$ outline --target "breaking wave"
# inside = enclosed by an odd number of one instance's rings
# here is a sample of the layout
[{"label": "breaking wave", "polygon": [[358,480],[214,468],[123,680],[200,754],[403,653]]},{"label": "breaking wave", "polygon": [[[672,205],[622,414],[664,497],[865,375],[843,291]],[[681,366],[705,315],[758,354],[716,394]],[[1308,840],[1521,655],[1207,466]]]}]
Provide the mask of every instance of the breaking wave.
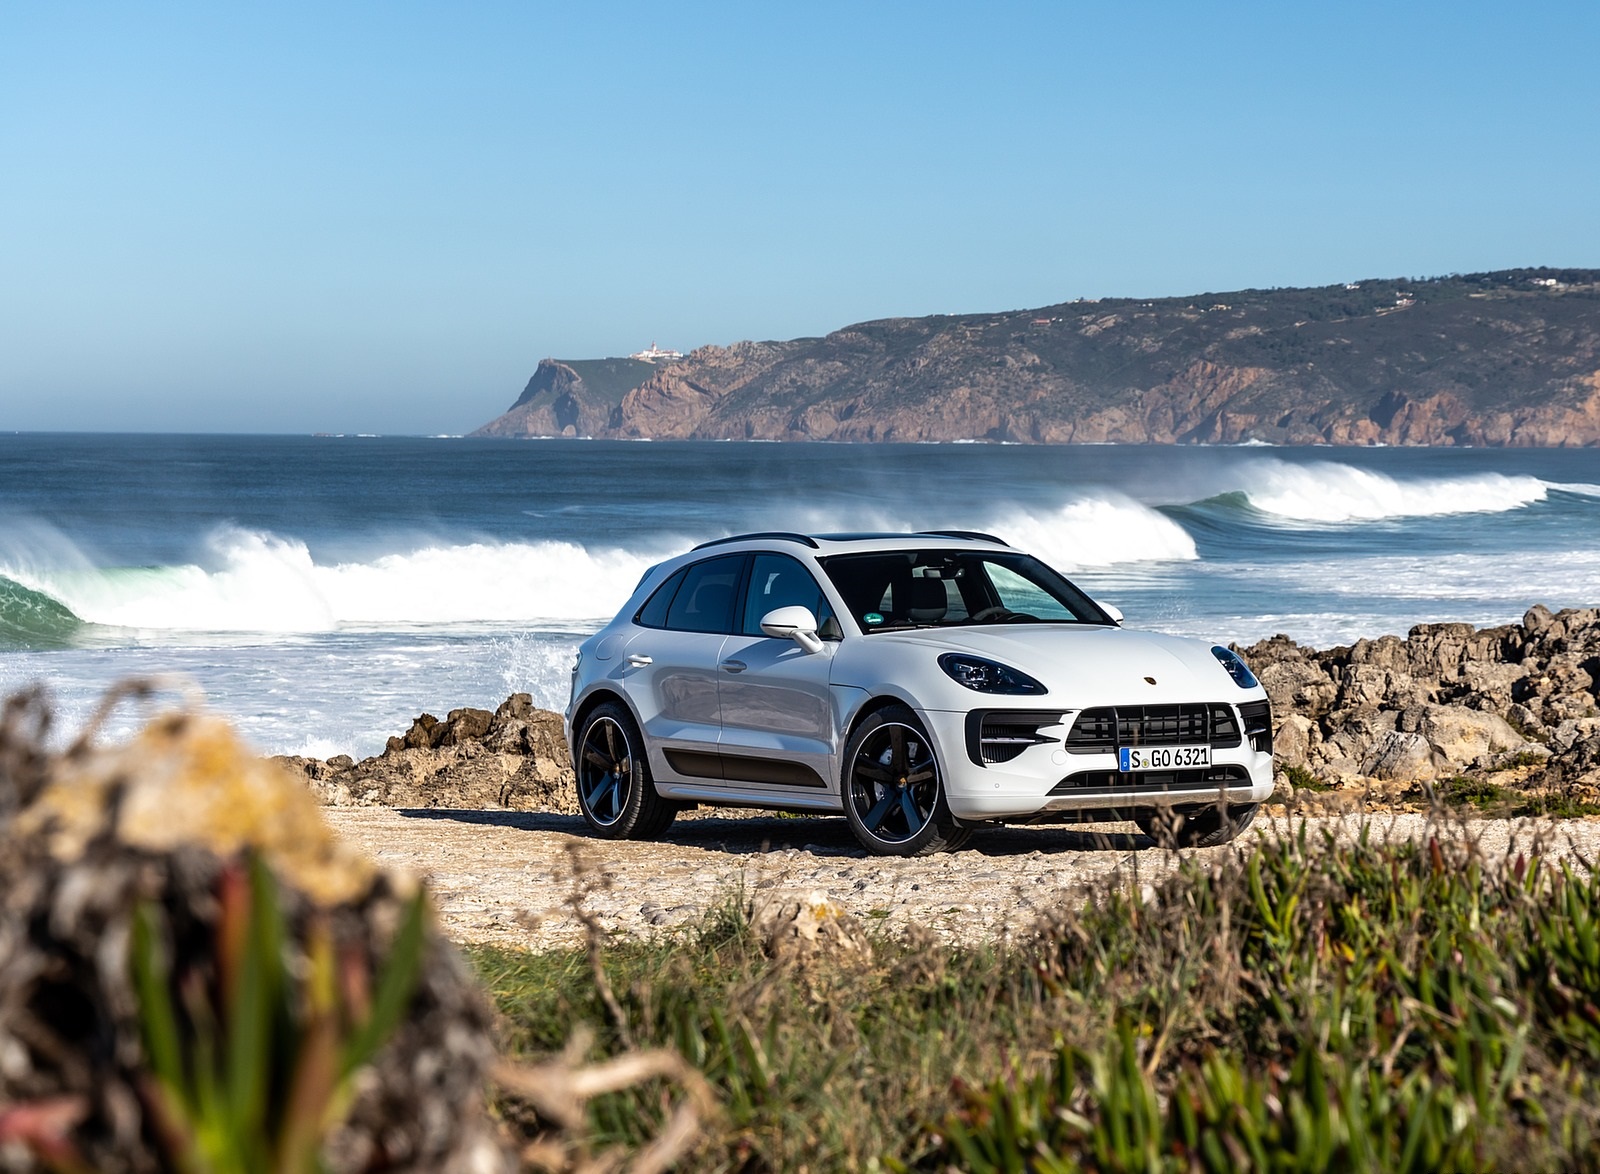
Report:
[{"label": "breaking wave", "polygon": [[1194,539],[1180,524],[1156,510],[1124,497],[1099,496],[1070,501],[1050,511],[1032,511],[1016,508],[994,518],[984,529],[1066,571],[1151,561],[1191,561],[1199,558]]},{"label": "breaking wave", "polygon": [[66,646],[82,625],[78,617],[67,607],[46,593],[32,589],[7,577],[0,577],[0,647],[25,648],[49,648]]},{"label": "breaking wave", "polygon": [[0,585],[0,637],[42,625],[62,627],[77,622],[144,630],[283,633],[328,631],[340,625],[441,624],[471,622],[587,621],[609,616],[625,600],[652,558],[615,549],[592,551],[572,542],[486,543],[427,547],[366,562],[318,565],[303,542],[254,531],[224,529],[210,536],[208,565],[44,571],[0,568]]},{"label": "breaking wave", "polygon": [[1495,513],[1522,508],[1546,499],[1552,490],[1582,493],[1595,487],[1559,485],[1530,476],[1486,473],[1457,477],[1403,480],[1369,470],[1334,462],[1296,464],[1268,460],[1247,467],[1240,492],[1253,510],[1297,521],[1344,523],[1474,513]]},{"label": "breaking wave", "polygon": [[[1156,561],[1190,561],[1200,557],[1193,539],[1181,525],[1154,508],[1116,493],[1103,491],[1056,505],[1034,507],[1011,503],[983,512],[964,511],[941,504],[921,514],[852,505],[848,514],[855,529],[900,533],[925,531],[931,528],[963,527],[992,535],[1037,555],[1063,571]],[[841,530],[839,512],[822,509],[790,512],[773,527],[788,526],[804,532],[825,533]]]},{"label": "breaking wave", "polygon": [[[36,564],[0,566],[0,645],[34,647],[67,641],[84,624],[148,631],[311,633],[349,626],[400,626],[469,623],[586,624],[609,618],[622,605],[648,566],[684,546],[641,552],[562,541],[490,542],[429,546],[359,562],[317,563],[304,541],[258,531],[224,527],[208,537],[206,556],[196,563],[158,567],[102,568],[77,559],[69,569],[40,569]],[[976,524],[1067,569],[1153,560],[1198,558],[1194,543],[1181,526],[1156,511],[1129,500],[1096,497],[1037,511],[1014,506]]]}]

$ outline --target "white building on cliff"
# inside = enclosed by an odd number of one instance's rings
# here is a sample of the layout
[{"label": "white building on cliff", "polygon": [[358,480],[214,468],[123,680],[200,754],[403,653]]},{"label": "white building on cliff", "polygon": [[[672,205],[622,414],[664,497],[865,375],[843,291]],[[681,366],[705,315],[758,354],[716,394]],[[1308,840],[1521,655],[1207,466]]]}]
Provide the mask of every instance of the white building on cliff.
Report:
[{"label": "white building on cliff", "polygon": [[653,340],[648,349],[633,353],[628,356],[630,359],[644,361],[653,363],[661,361],[674,361],[683,358],[682,353],[675,350],[659,349]]}]

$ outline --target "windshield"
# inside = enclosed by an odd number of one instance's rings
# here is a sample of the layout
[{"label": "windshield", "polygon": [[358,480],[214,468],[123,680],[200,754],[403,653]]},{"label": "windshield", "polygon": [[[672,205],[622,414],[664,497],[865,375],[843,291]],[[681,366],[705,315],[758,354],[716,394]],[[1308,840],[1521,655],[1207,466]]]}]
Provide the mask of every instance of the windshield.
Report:
[{"label": "windshield", "polygon": [[1022,553],[921,550],[831,556],[818,560],[864,632],[985,624],[1063,623],[1112,624],[1111,618],[1069,581],[1037,559]]}]

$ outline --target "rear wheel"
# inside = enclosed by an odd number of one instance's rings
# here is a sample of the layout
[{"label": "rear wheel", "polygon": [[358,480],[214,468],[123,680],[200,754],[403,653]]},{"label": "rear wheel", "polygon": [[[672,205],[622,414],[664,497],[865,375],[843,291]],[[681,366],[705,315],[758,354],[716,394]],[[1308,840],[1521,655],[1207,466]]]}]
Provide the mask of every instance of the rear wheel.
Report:
[{"label": "rear wheel", "polygon": [[611,839],[646,839],[658,837],[674,819],[678,806],[660,797],[653,784],[641,734],[627,710],[612,701],[597,706],[586,718],[579,738],[575,764],[579,807],[594,833]]},{"label": "rear wheel", "polygon": [[866,717],[852,736],[846,750],[842,784],[845,812],[853,833],[868,852],[877,855],[920,856],[958,848],[971,832],[958,826],[948,810],[937,755],[912,710],[897,705],[884,708]]},{"label": "rear wheel", "polygon": [[1251,825],[1258,809],[1258,804],[1229,805],[1215,804],[1201,811],[1183,814],[1168,808],[1143,809],[1134,814],[1134,820],[1144,833],[1163,847],[1173,848],[1218,846],[1229,842]]}]

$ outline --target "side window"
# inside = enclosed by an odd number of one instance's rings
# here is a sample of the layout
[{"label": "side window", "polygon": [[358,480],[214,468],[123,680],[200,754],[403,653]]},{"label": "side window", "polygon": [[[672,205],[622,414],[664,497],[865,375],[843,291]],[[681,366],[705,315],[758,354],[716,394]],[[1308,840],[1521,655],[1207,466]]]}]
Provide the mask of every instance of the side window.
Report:
[{"label": "side window", "polygon": [[696,563],[685,569],[682,582],[668,609],[665,626],[669,629],[694,632],[725,633],[732,631],[737,589],[745,555],[732,555]]},{"label": "side window", "polygon": [[635,622],[646,627],[661,628],[666,626],[668,609],[687,572],[682,569],[672,576],[651,595],[649,599],[636,615]]},{"label": "side window", "polygon": [[802,606],[811,611],[818,621],[819,633],[825,638],[839,636],[840,628],[826,599],[816,581],[804,565],[789,556],[774,554],[760,554],[755,556],[745,602],[743,635],[758,636],[763,634],[760,626],[762,618],[774,609],[787,606]]}]

